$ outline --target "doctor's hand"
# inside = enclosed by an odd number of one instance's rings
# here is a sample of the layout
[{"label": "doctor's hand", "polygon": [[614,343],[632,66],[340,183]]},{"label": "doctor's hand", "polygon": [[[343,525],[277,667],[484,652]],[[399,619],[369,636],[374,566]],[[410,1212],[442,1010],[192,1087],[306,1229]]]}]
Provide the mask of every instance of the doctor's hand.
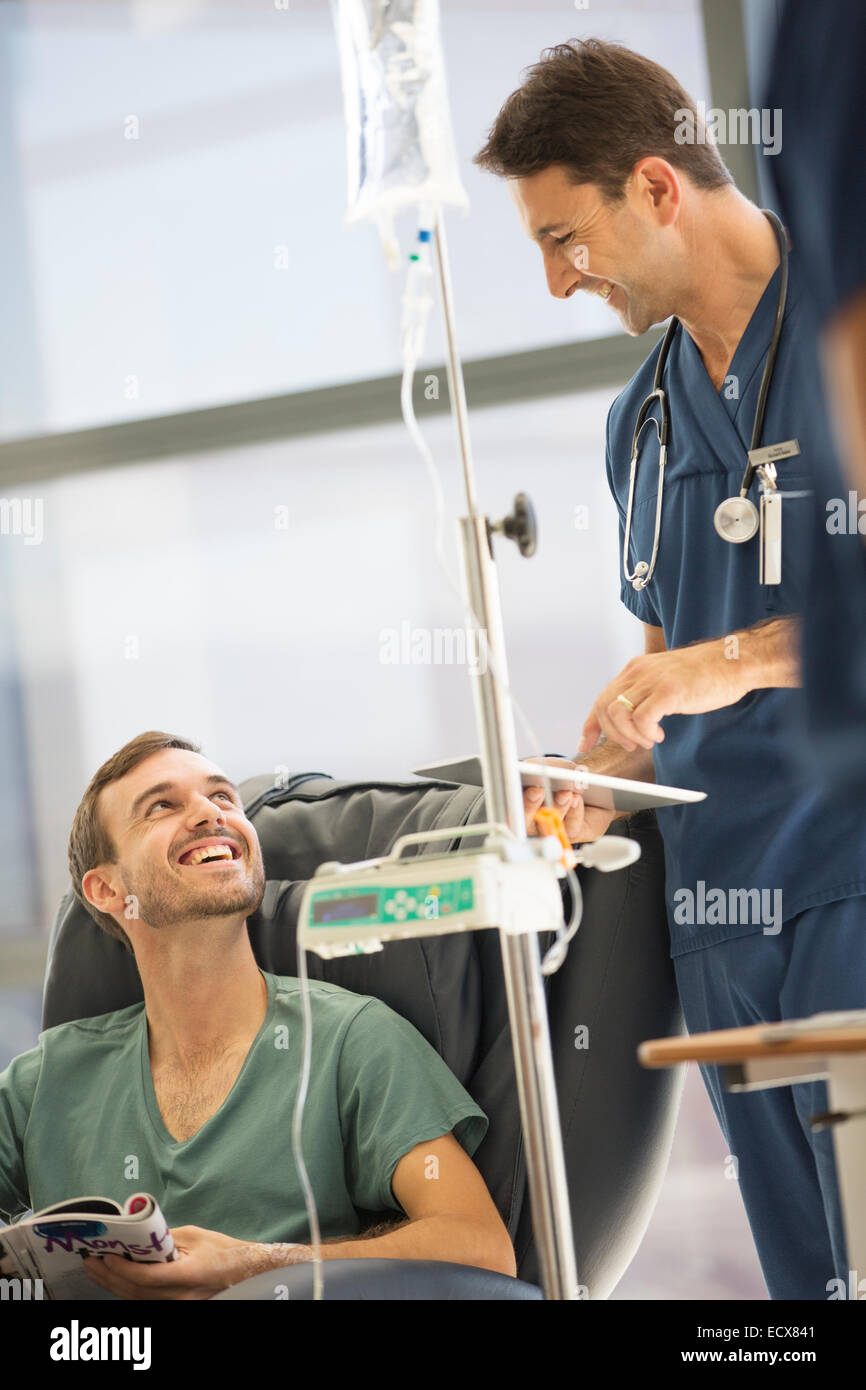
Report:
[{"label": "doctor's hand", "polygon": [[593,748],[602,733],[607,740],[631,751],[637,748],[650,749],[665,738],[660,721],[668,715],[704,713],[736,703],[751,689],[743,662],[727,658],[724,638],[642,655],[631,659],[617,677],[598,696],[583,727],[579,752]]},{"label": "doctor's hand", "polygon": [[[170,1230],[179,1254],[175,1261],[155,1263],[134,1262],[117,1255],[91,1256],[84,1262],[86,1275],[96,1284],[125,1299],[138,1300],[203,1300],[269,1267],[262,1259],[264,1246],[195,1226],[186,1226]],[[290,1248],[283,1264],[292,1263]],[[297,1252],[305,1251],[307,1247],[297,1246]]]},{"label": "doctor's hand", "polygon": [[[572,845],[597,839],[605,834],[616,813],[594,807],[587,807],[581,794],[577,790],[556,789],[557,784],[553,782],[554,805],[562,814],[567,837]],[[537,813],[544,803],[545,791],[540,781],[537,786],[524,786],[524,801],[527,834],[534,837],[540,833],[536,820]],[[550,757],[546,758],[535,757],[524,760],[575,769],[579,764],[569,759]]]}]

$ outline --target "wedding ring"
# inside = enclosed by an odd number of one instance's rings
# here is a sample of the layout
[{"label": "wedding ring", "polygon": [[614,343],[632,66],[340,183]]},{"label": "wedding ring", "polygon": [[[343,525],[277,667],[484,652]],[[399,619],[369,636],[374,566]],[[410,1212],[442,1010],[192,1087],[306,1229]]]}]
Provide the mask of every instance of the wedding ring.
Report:
[{"label": "wedding ring", "polygon": [[631,712],[635,711],[635,706],[625,695],[621,694],[616,697],[616,701],[622,704]]}]

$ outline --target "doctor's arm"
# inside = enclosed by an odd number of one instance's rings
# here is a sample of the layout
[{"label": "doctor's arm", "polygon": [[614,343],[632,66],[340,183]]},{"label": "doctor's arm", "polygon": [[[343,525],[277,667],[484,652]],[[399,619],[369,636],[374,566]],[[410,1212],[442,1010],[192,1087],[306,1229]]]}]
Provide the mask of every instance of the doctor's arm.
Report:
[{"label": "doctor's arm", "polygon": [[[595,773],[650,782],[655,780],[652,754],[641,747],[628,752],[618,743],[608,741],[596,734],[597,742],[585,738],[570,765],[575,766],[579,763]],[[556,794],[556,800],[563,814],[565,830],[572,845],[597,839],[604,835],[613,821],[627,816],[629,812],[611,812],[598,807],[585,805],[583,797],[577,792],[566,794],[561,792]],[[663,628],[643,623],[646,653],[665,650]],[[531,803],[536,809],[545,794],[540,784],[537,789],[526,787],[524,794],[528,812],[533,792],[537,799]],[[527,822],[527,830],[530,836],[538,832]],[[583,751],[588,746],[589,752]]]},{"label": "doctor's arm", "polygon": [[[651,782],[655,780],[652,754],[643,747],[626,750],[621,744],[608,740],[608,736],[599,723],[597,731],[591,724],[592,714],[584,726],[579,750],[576,756],[587,768],[604,775],[618,776]],[[667,651],[663,627],[642,622],[644,637],[644,655]],[[601,693],[593,709],[601,703],[610,686]],[[614,712],[625,707],[619,704]],[[593,736],[597,741],[593,746]]]},{"label": "doctor's arm", "polygon": [[650,749],[665,738],[660,722],[666,715],[703,713],[737,703],[754,689],[800,686],[799,623],[796,614],[765,620],[745,629],[678,648],[666,649],[661,629],[648,627],[647,652],[631,660],[597,698],[583,729],[581,749],[591,748],[600,736],[630,752]]}]

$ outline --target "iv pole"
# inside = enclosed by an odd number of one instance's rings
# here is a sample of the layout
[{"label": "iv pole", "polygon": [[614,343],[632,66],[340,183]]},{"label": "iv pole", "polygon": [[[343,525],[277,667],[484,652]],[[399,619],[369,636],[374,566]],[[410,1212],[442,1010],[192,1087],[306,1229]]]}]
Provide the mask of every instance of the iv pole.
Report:
[{"label": "iv pole", "polygon": [[[537,937],[533,931],[514,936],[499,930],[515,1061],[533,1225],[538,1246],[544,1295],[547,1300],[575,1300],[579,1294],[558,1105]],[[487,518],[477,511],[462,364],[457,350],[446,238],[441,207],[437,207],[435,223],[436,258],[447,340],[447,375],[457,428],[469,514],[459,520],[466,599],[483,630],[499,680],[487,662],[484,671],[473,672],[473,692],[481,751],[487,820],[507,824],[517,838],[527,837],[512,708],[506,685],[507,673],[500,601]]]}]

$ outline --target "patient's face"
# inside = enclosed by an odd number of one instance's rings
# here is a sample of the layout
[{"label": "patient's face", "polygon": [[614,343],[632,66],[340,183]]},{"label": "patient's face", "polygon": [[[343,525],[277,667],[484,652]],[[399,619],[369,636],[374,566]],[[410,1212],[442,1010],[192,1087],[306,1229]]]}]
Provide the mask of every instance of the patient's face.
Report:
[{"label": "patient's face", "polygon": [[105,787],[100,795],[99,812],[114,844],[126,894],[137,897],[137,916],[150,927],[159,928],[187,920],[237,915],[246,916],[260,906],[265,886],[264,868],[257,833],[244,814],[240,794],[221,769],[201,755],[171,748],[152,755],[121,779]]}]

